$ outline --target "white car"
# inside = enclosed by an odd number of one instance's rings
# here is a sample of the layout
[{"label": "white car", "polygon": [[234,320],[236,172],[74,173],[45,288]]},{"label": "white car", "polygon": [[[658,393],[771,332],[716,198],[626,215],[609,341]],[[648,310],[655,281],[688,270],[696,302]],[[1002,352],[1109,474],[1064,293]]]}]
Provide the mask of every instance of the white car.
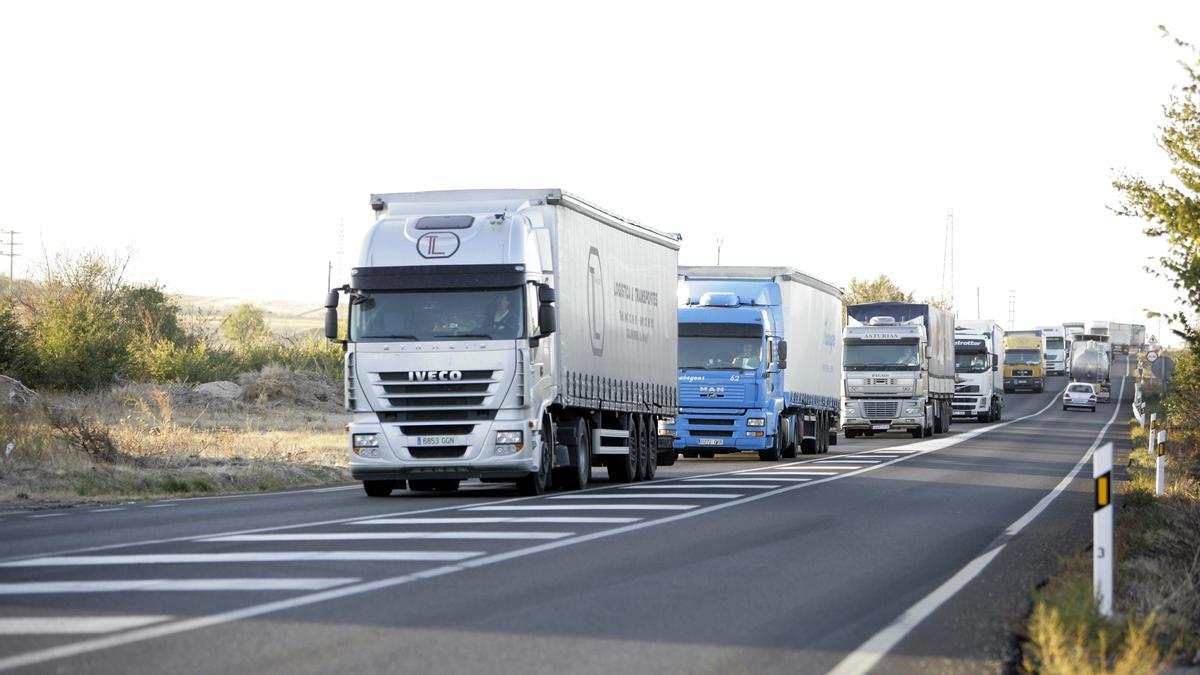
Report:
[{"label": "white car", "polygon": [[1097,396],[1095,387],[1092,383],[1074,382],[1069,385],[1064,392],[1062,401],[1063,411],[1072,408],[1086,408],[1095,413],[1097,404]]}]

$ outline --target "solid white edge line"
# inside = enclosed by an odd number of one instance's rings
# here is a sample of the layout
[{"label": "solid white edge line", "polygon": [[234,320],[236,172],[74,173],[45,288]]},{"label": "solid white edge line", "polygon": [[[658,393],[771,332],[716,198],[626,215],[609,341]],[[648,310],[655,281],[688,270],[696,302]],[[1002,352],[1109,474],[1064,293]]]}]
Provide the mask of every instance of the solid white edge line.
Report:
[{"label": "solid white edge line", "polygon": [[166,621],[173,617],[167,615],[121,615],[117,616],[92,616],[4,617],[0,618],[0,636],[38,635],[106,634]]},{"label": "solid white edge line", "polygon": [[316,591],[362,581],[358,578],[340,577],[292,578],[245,578],[155,579],[0,583],[0,595],[27,595],[123,592],[219,592]]},{"label": "solid white edge line", "polygon": [[[1011,538],[1020,532],[1052,503],[1072,482],[1087,463],[1115,420],[1121,408],[1117,404],[1112,415],[1083,456],[1063,479],[1033,507],[1004,531],[1005,540],[979,555],[937,588],[900,615],[896,620],[874,635],[842,660],[830,671],[828,675],[859,675],[869,672],[893,648],[916,627],[982,573],[987,566],[1007,545]],[[1118,402],[1122,399],[1126,381],[1123,377],[1118,396]],[[1046,407],[1039,414],[1057,402],[1057,398]]]}]

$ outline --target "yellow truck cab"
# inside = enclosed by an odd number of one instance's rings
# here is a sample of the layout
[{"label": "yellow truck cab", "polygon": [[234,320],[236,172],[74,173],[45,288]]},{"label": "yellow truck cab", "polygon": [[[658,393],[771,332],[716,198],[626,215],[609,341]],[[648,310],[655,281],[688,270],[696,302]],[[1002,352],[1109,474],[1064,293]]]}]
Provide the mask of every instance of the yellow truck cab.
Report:
[{"label": "yellow truck cab", "polygon": [[1024,389],[1042,393],[1045,383],[1044,338],[1040,330],[1006,332],[1004,338],[1005,350],[1003,387],[1006,393]]}]

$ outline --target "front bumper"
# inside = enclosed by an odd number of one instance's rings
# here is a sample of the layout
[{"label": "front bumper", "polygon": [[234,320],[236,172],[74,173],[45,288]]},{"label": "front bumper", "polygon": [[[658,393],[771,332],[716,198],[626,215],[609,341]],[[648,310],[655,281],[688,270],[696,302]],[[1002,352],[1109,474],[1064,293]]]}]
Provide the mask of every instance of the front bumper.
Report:
[{"label": "front bumper", "polygon": [[1021,376],[1023,377],[1004,378],[1004,387],[1011,390],[1024,389],[1036,389],[1044,386],[1044,379],[1030,376]]},{"label": "front bumper", "polygon": [[[377,434],[378,446],[369,454],[356,454],[353,447],[348,447],[350,475],[357,480],[405,480],[411,478],[482,478],[515,479],[539,470],[541,455],[541,434],[537,424],[530,420],[502,420],[480,425],[481,429],[469,435],[453,438],[454,442],[467,445],[461,456],[420,458],[414,456],[412,445],[416,440],[391,427],[398,427],[397,423],[377,421],[373,414],[360,413],[348,426],[347,445],[351,446],[355,434]],[[512,430],[523,429],[523,447],[515,452],[497,455],[496,433],[498,429]],[[437,455],[438,446],[431,446],[432,455]]]},{"label": "front bumper", "polygon": [[[660,448],[664,443],[664,438],[671,438],[670,447],[676,450],[706,450],[721,452],[760,451],[772,446],[777,429],[774,420],[760,409],[749,409],[732,412],[717,412],[693,408],[698,412],[680,411],[676,424],[668,427],[672,436],[660,436]],[[750,427],[746,421],[752,418],[764,420],[764,427]]]},{"label": "front bumper", "polygon": [[985,414],[989,412],[990,408],[990,399],[988,396],[979,394],[956,394],[953,399],[952,407],[953,411],[953,417],[976,417],[981,414]]},{"label": "front bumper", "polygon": [[876,415],[868,416],[867,399],[847,401],[842,410],[842,429],[869,431],[881,433],[892,431],[909,431],[925,427],[924,403],[919,400],[886,400],[887,405],[895,404],[895,412],[889,416]]}]

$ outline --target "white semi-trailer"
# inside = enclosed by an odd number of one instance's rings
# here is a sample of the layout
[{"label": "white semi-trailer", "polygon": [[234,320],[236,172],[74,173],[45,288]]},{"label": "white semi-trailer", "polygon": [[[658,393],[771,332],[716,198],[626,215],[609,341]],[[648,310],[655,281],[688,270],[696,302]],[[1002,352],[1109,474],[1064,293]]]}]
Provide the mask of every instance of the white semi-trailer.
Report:
[{"label": "white semi-trailer", "polygon": [[907,431],[917,438],[950,430],[955,379],[954,314],[927,304],[882,302],[852,305],[847,310],[851,323],[843,332],[844,356],[843,360],[844,380],[843,430],[847,437],[893,431]]},{"label": "white semi-trailer", "polygon": [[370,200],[378,218],[367,234],[349,285],[331,292],[327,300],[326,335],[337,340],[339,291],[349,295],[348,338],[345,345],[350,471],[370,496],[383,496],[406,486],[414,491],[455,490],[462,480],[515,481],[522,494],[541,494],[552,482],[573,490],[586,486],[593,466],[606,466],[611,480],[624,481],[653,478],[657,465],[656,430],[659,419],[676,414],[676,288],[679,235],[660,233],[556,189],[478,190],[376,194]]},{"label": "white semi-trailer", "polygon": [[1004,329],[993,320],[959,320],[955,332],[955,392],[953,405],[955,417],[975,418],[982,422],[1001,421],[1004,404],[1003,373],[1000,366],[1004,359]]},{"label": "white semi-trailer", "polygon": [[1114,321],[1109,323],[1109,330],[1110,342],[1113,353],[1124,354],[1128,354],[1130,346],[1134,343],[1133,334],[1134,328],[1133,324],[1122,323]]}]

